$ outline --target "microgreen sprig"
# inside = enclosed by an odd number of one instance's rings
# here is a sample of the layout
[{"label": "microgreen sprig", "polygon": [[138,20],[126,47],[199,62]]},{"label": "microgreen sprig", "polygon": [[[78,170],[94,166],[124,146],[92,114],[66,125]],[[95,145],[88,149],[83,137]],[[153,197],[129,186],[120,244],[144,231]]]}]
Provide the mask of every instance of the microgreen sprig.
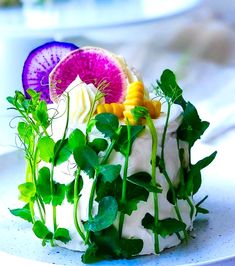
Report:
[{"label": "microgreen sprig", "polygon": [[[127,182],[128,170],[129,158],[131,151],[131,131],[130,126],[128,120],[127,121],[127,147],[125,157],[124,167],[123,172],[123,178],[122,189],[121,204],[125,205],[126,203],[126,198]],[[119,219],[119,235],[120,239],[122,237],[122,233],[124,221],[125,213],[122,211],[121,211]]]},{"label": "microgreen sprig", "polygon": [[[142,118],[145,118],[147,124],[149,128],[152,139],[151,160],[152,168],[151,172],[151,176],[152,176],[151,182],[154,187],[157,187],[156,164],[157,153],[158,141],[158,135],[155,127],[148,111],[145,107],[138,106],[131,110],[131,112],[137,121]],[[153,193],[154,199],[154,226],[156,227],[158,226],[159,218],[158,196],[159,191]],[[159,254],[160,250],[159,245],[159,237],[157,232],[155,230],[154,235],[154,242],[155,254]]]}]

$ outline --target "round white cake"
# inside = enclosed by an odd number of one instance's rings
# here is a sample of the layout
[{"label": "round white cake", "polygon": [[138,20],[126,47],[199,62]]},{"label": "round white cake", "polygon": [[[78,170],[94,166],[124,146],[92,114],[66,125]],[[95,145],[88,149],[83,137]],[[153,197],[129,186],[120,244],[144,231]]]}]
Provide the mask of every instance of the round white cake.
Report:
[{"label": "round white cake", "polygon": [[197,213],[207,213],[206,209],[199,207],[207,197],[195,204],[194,197],[202,183],[201,170],[210,164],[216,156],[216,152],[192,165],[191,160],[191,149],[210,124],[201,120],[195,107],[183,98],[181,89],[177,83],[174,73],[167,69],[153,85],[150,93],[136,71],[128,66],[123,58],[101,48],[93,47],[78,48],[75,44],[52,42],[41,46],[32,51],[25,62],[22,76],[24,93],[16,91],[15,96],[6,99],[19,113],[20,121],[17,128],[19,139],[25,152],[26,166],[26,181],[19,185],[20,199],[27,204],[22,208],[11,210],[12,214],[32,223],[32,230],[37,237],[42,240],[42,245],[51,244],[51,246],[59,245],[68,249],[84,252],[81,259],[85,264],[103,260],[130,258],[137,255],[158,254],[163,250],[177,245],[183,241],[187,241]]}]

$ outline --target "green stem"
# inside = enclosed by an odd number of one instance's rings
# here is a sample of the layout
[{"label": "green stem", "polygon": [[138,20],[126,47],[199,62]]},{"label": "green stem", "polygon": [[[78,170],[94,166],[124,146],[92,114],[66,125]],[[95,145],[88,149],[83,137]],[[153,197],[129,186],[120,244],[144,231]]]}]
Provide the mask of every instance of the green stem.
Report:
[{"label": "green stem", "polygon": [[49,136],[49,135],[45,128],[43,127],[42,128],[44,133],[48,138]]},{"label": "green stem", "polygon": [[[93,182],[90,194],[88,208],[88,219],[91,220],[92,218],[93,203],[94,201],[95,193],[97,181],[98,176],[96,175],[93,181]],[[86,235],[85,242],[85,244],[88,244],[89,242],[90,235],[90,231],[88,231]]]},{"label": "green stem", "polygon": [[26,159],[26,175],[25,179],[26,177],[26,182],[32,182],[33,181],[32,178],[32,165],[30,160],[28,159]]},{"label": "green stem", "polygon": [[162,147],[161,152],[161,157],[164,162],[164,157],[165,145],[166,135],[168,127],[169,120],[171,107],[171,105],[168,101],[167,105],[168,103],[167,110],[167,114],[166,121],[164,126],[163,137],[162,135],[161,149]]},{"label": "green stem", "polygon": [[186,200],[190,207],[190,217],[192,220],[193,217],[195,208],[190,198],[189,197],[188,195],[186,198]]},{"label": "green stem", "polygon": [[44,203],[40,195],[37,195],[38,201],[39,204],[43,212],[43,220],[46,221],[46,212]]},{"label": "green stem", "polygon": [[23,112],[18,108],[16,106],[16,108],[18,111],[26,121],[27,123],[31,124],[37,134],[39,134],[39,131],[34,122],[29,116],[24,114],[24,112]]},{"label": "green stem", "polygon": [[83,240],[84,242],[85,240],[85,236],[81,229],[79,224],[78,221],[78,204],[79,200],[78,191],[78,183],[80,176],[81,169],[79,167],[76,172],[75,178],[74,191],[74,203],[73,216],[75,227],[78,233]]},{"label": "green stem", "polygon": [[[183,169],[184,168],[183,165],[182,160],[180,154],[179,140],[177,137],[177,144],[179,155],[181,165],[180,172],[180,183],[181,183],[184,188],[185,186],[184,176]],[[189,196],[186,193],[186,200],[190,208],[190,218],[192,219],[194,214],[195,208]],[[191,163],[191,159],[189,156],[189,164]],[[190,151],[189,149],[189,153],[190,155]]]},{"label": "green stem", "polygon": [[42,222],[45,224],[45,219],[43,214],[41,208],[38,198],[36,196],[36,201],[38,208],[40,217]]},{"label": "green stem", "polygon": [[[156,162],[157,152],[158,140],[158,136],[156,130],[156,129],[150,116],[147,116],[146,119],[147,123],[149,127],[152,138],[152,145],[151,158],[152,168],[151,170],[152,178],[151,182],[153,186],[157,186],[156,175]],[[154,202],[154,223],[155,227],[157,227],[159,219],[159,213],[158,198],[158,194],[156,191],[154,194],[153,192]],[[157,232],[154,232],[154,245],[155,253],[158,254],[160,253],[159,242],[159,237]]]},{"label": "green stem", "polygon": [[105,154],[101,161],[101,164],[105,164],[107,161],[110,155],[113,150],[116,143],[119,135],[121,131],[121,127],[119,127],[117,131],[117,135],[112,141]]},{"label": "green stem", "polygon": [[[54,190],[54,182],[53,178],[54,174],[54,164],[52,164],[50,175],[50,187],[52,198],[52,202],[53,200]],[[56,206],[53,205],[53,202],[52,203],[52,210],[53,224],[54,232],[56,231],[57,227],[56,209]]]},{"label": "green stem", "polygon": [[[163,173],[170,188],[172,192],[173,201],[174,203],[174,207],[177,217],[180,222],[183,222],[179,209],[176,195],[174,187],[168,174],[166,170],[165,163],[165,157],[164,159],[165,153],[165,145],[166,135],[168,127],[170,114],[171,107],[171,103],[169,102],[168,101],[167,115],[162,138],[161,149],[162,147],[161,154],[161,158],[163,165],[163,169],[164,167]],[[184,237],[186,240],[187,242],[188,236],[186,229],[183,230]]]},{"label": "green stem", "polygon": [[35,219],[34,206],[34,202],[30,201],[29,204],[30,213],[32,218],[32,223],[34,224],[35,223]]},{"label": "green stem", "polygon": [[[122,190],[121,202],[123,206],[126,204],[126,198],[127,182],[128,166],[130,153],[131,147],[131,132],[129,123],[127,123],[127,128],[128,140],[126,153],[125,158],[124,168],[123,173]],[[125,213],[122,211],[121,210],[119,221],[119,238],[121,238],[122,237],[122,233],[125,216]]]},{"label": "green stem", "polygon": [[[35,186],[36,186],[37,182],[36,172],[37,168],[37,164],[38,150],[37,146],[35,144],[34,150],[33,161],[32,166],[33,178]],[[36,201],[38,208],[41,219],[42,222],[45,223],[45,208],[44,204],[42,200],[38,200],[42,197],[39,195],[37,195],[36,200]],[[43,214],[42,212],[43,209]]]},{"label": "green stem", "polygon": [[[31,159],[27,159],[26,174],[26,182],[32,182],[36,185],[34,178],[33,171],[34,173],[33,166]],[[30,213],[32,218],[32,222],[35,223],[35,219],[34,202],[32,201],[30,201],[29,204]],[[37,203],[37,198],[36,201]]]}]

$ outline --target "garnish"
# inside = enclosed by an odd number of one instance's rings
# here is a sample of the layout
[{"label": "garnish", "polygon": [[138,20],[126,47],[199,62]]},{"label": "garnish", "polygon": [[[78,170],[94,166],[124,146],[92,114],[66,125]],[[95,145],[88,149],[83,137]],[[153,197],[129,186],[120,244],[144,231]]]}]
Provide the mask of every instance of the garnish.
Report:
[{"label": "garnish", "polygon": [[[135,120],[137,121],[140,119],[146,119],[146,124],[148,125],[150,132],[152,140],[151,161],[151,183],[153,187],[157,189],[159,185],[157,184],[156,167],[157,148],[158,146],[158,136],[157,132],[150,115],[149,111],[144,107],[139,106],[131,110],[131,112]],[[157,190],[153,193],[154,201],[154,226],[157,227],[159,222],[159,214],[158,197],[158,193],[162,191]],[[156,254],[160,253],[158,232],[154,230],[154,246],[155,252]]]},{"label": "garnish", "polygon": [[[105,259],[131,258],[141,252],[145,244],[143,240],[134,236],[126,237],[129,233],[125,224],[132,217],[146,204],[152,201],[153,208],[144,213],[140,219],[141,230],[147,229],[154,237],[154,253],[160,253],[161,240],[175,234],[180,239],[188,239],[188,224],[181,213],[179,200],[186,200],[190,207],[190,223],[197,213],[207,213],[207,210],[201,207],[206,197],[195,205],[192,196],[199,190],[202,181],[200,172],[214,160],[216,152],[192,165],[191,160],[191,148],[209,126],[209,122],[201,121],[196,109],[191,103],[184,100],[181,89],[176,81],[175,75],[169,70],[165,70],[155,88],[156,95],[161,99],[165,99],[167,106],[166,118],[163,132],[160,138],[154,120],[160,115],[161,105],[160,101],[145,100],[144,85],[139,81],[129,84],[127,95],[125,95],[126,88],[125,69],[116,57],[104,50],[96,48],[77,49],[59,62],[50,75],[51,96],[56,102],[61,96],[66,103],[65,118],[60,138],[55,140],[51,130],[57,114],[52,116],[44,99],[45,95],[27,89],[27,98],[18,90],[13,97],[7,97],[8,101],[19,114],[20,120],[17,127],[21,147],[24,151],[27,166],[25,181],[19,185],[19,199],[24,202],[24,207],[9,211],[14,215],[31,223],[33,232],[42,242],[43,246],[49,243],[53,246],[60,242],[65,244],[72,240],[68,228],[60,228],[57,213],[57,206],[62,205],[67,201],[72,208],[72,218],[79,238],[87,248],[82,257],[83,263],[91,263]],[[165,149],[171,110],[173,104],[181,105],[183,109],[183,121],[177,131],[177,144],[180,166],[177,185],[173,182],[176,178],[167,170]],[[84,87],[83,95],[89,96],[89,104],[84,104],[84,128],[71,127],[71,117],[70,92],[66,90],[73,80],[78,81],[80,75],[83,84],[92,82],[98,90],[86,94],[88,87]],[[143,159],[148,162],[146,169],[137,171],[131,165],[134,156],[141,139],[142,134],[149,136],[146,141],[152,146],[148,158]],[[70,179],[58,182],[56,170],[65,163],[69,169]],[[176,214],[161,220],[161,203],[163,198]],[[90,182],[90,189],[86,207],[82,198]],[[48,227],[48,217],[46,210],[52,211],[53,228]],[[81,208],[87,208],[87,215],[82,215]],[[113,158],[117,155],[122,159],[117,162]],[[89,66],[96,65],[95,69],[86,66],[89,60]],[[103,97],[106,103],[99,104]],[[182,142],[187,143],[187,148],[183,147]],[[162,140],[159,146],[158,139]],[[44,207],[50,205],[51,209]],[[189,164],[187,159],[189,153]]]},{"label": "garnish", "polygon": [[67,56],[62,59],[56,66],[53,70],[50,75],[49,81],[50,85],[50,91],[51,97],[54,102],[58,102],[59,97],[67,88],[70,83],[75,80],[78,75],[81,79],[81,80],[88,84],[91,83],[97,88],[105,81],[108,85],[104,90],[106,103],[113,103],[122,102],[124,98],[126,89],[126,78],[125,71],[117,59],[113,55],[113,54],[104,49],[93,47],[83,47],[72,52]]},{"label": "garnish", "polygon": [[[165,70],[162,74],[160,80],[154,88],[157,95],[165,98],[168,106],[167,112],[167,116],[162,139],[162,151],[159,163],[159,168],[169,182],[170,188],[168,192],[168,199],[170,203],[177,204],[177,198],[187,200],[191,210],[190,216],[192,220],[195,213],[195,209],[191,199],[193,196],[199,189],[201,185],[201,176],[200,171],[211,163],[214,159],[216,155],[216,151],[209,156],[201,160],[193,166],[191,162],[191,149],[194,144],[202,135],[208,127],[209,123],[201,120],[195,107],[189,102],[185,101],[182,95],[182,90],[176,82],[176,78],[173,72],[169,70]],[[174,103],[179,105],[184,109],[183,120],[177,131],[177,141],[179,153],[179,157],[181,162],[180,177],[180,182],[178,188],[174,188],[167,173],[164,161],[164,144],[168,125],[171,106]],[[185,165],[185,158],[184,149],[180,147],[180,141],[184,141],[188,143],[189,165]],[[181,217],[177,215],[179,219]],[[178,213],[177,208],[176,211]]]},{"label": "garnish", "polygon": [[25,96],[29,99],[31,95],[26,91],[30,88],[34,90],[39,93],[40,92],[41,99],[45,100],[47,103],[51,103],[52,101],[49,94],[49,75],[52,70],[57,64],[60,60],[72,51],[79,48],[75,45],[70,43],[66,43],[53,41],[38,47],[31,52],[27,58],[24,64],[22,75],[22,80]]}]

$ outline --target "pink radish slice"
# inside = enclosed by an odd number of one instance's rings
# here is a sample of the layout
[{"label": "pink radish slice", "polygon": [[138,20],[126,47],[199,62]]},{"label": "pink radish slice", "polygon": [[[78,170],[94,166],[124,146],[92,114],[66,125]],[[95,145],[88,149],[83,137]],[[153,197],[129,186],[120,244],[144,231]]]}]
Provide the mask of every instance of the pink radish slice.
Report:
[{"label": "pink radish slice", "polygon": [[66,89],[70,84],[70,83],[74,81],[78,75],[83,82],[87,83],[93,83],[98,89],[104,83],[108,86],[104,88],[105,96],[105,103],[122,102],[124,99],[126,88],[126,75],[122,67],[118,61],[113,54],[105,50],[100,48],[90,47],[85,47],[76,50],[72,52],[59,62],[55,68],[54,68],[49,77],[50,89],[50,96],[53,101],[57,102],[59,97]]},{"label": "pink radish slice", "polygon": [[41,92],[41,99],[45,100],[48,104],[52,102],[50,98],[49,91],[49,75],[53,68],[57,65],[59,61],[63,58],[70,52],[78,48],[78,47],[73,44],[69,43],[57,42],[53,41],[38,47],[32,51],[27,58],[24,64],[22,75],[22,80],[25,96],[29,98],[27,91],[29,88],[34,90],[37,92]]}]

